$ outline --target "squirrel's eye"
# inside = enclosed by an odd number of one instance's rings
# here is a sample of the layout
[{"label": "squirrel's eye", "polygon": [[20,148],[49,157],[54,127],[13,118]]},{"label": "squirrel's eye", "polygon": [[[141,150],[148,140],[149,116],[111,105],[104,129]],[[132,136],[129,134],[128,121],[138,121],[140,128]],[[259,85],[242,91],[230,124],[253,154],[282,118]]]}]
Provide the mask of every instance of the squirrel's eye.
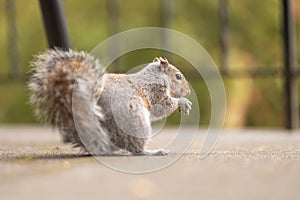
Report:
[{"label": "squirrel's eye", "polygon": [[175,75],[177,80],[181,80],[182,78],[181,74],[178,73]]}]

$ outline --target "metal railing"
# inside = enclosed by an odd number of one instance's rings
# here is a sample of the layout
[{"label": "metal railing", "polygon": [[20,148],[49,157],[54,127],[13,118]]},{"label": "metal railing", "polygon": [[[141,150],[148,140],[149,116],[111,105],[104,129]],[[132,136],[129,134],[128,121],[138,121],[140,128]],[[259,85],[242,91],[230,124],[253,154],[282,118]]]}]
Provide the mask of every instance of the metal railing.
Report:
[{"label": "metal railing", "polygon": [[[228,65],[228,50],[230,29],[228,25],[229,17],[228,0],[219,0],[220,28],[220,49],[222,53],[221,64],[221,71],[224,76],[233,77],[241,77],[245,76],[254,78],[261,77],[272,77],[279,76],[284,79],[285,115],[285,128],[291,130],[299,127],[299,106],[297,78],[300,73],[299,67],[297,69],[296,56],[295,24],[293,14],[292,0],[278,0],[282,2],[282,47],[284,58],[284,66],[280,69],[267,69],[258,68],[257,70],[245,71],[241,71],[231,70]],[[39,0],[42,13],[49,46],[50,48],[57,47],[64,48],[66,49],[71,47],[69,36],[61,0]],[[161,3],[162,22],[161,26],[168,27],[171,19],[171,13],[170,0],[162,0]],[[111,23],[115,24],[111,32],[118,30],[117,13],[113,12],[119,9],[116,7],[119,5],[118,0],[113,0],[111,4],[108,4],[108,8],[114,13],[115,17],[111,19]]]},{"label": "metal railing", "polygon": [[[295,26],[292,9],[291,0],[282,0],[282,14],[283,41],[284,63],[284,68],[282,69],[284,81],[285,95],[285,128],[291,130],[299,127],[299,115],[298,96],[297,75],[299,75],[296,65]],[[49,47],[58,46],[64,48],[70,48],[70,43],[66,23],[63,12],[61,0],[54,0],[50,1],[46,0],[40,0],[40,3],[48,39]],[[221,38],[221,45],[222,57],[221,61],[222,71],[224,75],[229,75],[248,74],[253,77],[263,75],[273,76],[281,73],[275,70],[267,72],[263,71],[241,72],[240,73],[232,71],[228,68],[228,37],[229,33],[228,22],[228,0],[220,0],[220,10],[221,32],[220,34]],[[162,0],[162,17],[162,26],[166,26],[170,20],[170,16],[165,16],[169,13],[169,7],[168,0]],[[113,6],[117,6],[116,1]],[[164,12],[166,9],[168,12]]]}]

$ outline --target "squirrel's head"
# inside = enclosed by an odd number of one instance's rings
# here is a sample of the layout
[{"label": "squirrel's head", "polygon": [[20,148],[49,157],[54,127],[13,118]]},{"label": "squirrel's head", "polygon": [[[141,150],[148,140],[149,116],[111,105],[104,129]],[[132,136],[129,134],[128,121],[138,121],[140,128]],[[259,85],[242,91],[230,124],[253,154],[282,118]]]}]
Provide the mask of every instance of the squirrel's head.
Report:
[{"label": "squirrel's head", "polygon": [[185,96],[189,94],[190,94],[190,89],[187,81],[184,76],[180,71],[179,69],[178,69],[174,66],[170,64],[166,58],[163,58],[159,57],[161,58],[156,58],[152,61],[160,64],[159,66],[160,72],[166,74],[168,78],[170,85],[170,95],[173,97],[177,98]]}]

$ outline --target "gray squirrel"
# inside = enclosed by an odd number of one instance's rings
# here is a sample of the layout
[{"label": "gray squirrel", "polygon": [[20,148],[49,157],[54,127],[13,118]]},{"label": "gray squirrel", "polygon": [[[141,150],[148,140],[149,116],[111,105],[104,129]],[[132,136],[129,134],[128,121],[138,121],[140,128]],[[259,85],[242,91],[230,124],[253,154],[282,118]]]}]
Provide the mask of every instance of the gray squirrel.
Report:
[{"label": "gray squirrel", "polygon": [[[125,150],[134,155],[166,155],[167,151],[161,149],[153,151],[145,149],[146,143],[151,135],[151,122],[161,119],[168,116],[177,109],[188,115],[191,108],[192,103],[184,97],[190,93],[189,85],[184,76],[178,69],[169,63],[167,59],[163,58],[156,58],[144,68],[136,73],[130,74],[116,74],[103,72],[103,68],[97,59],[85,52],[81,52],[70,50],[64,51],[56,48],[48,50],[40,55],[37,55],[31,64],[31,71],[32,75],[29,81],[30,99],[30,103],[35,106],[35,114],[44,122],[58,128],[63,138],[64,142],[72,143],[75,147],[80,147],[84,150],[88,150],[82,142],[82,138],[86,133],[87,137],[92,132],[100,137],[94,140],[97,144],[97,153],[110,154],[119,149]],[[96,128],[101,127],[101,132]],[[81,134],[78,134],[78,127]],[[76,125],[75,121],[79,121]]]}]

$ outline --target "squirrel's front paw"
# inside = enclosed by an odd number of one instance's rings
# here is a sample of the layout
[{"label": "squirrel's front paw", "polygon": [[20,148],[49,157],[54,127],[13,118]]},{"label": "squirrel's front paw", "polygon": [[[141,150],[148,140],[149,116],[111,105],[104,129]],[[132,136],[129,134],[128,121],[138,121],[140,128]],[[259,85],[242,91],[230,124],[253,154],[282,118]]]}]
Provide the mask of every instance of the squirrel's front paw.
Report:
[{"label": "squirrel's front paw", "polygon": [[189,115],[189,111],[191,110],[192,102],[185,98],[179,98],[178,107],[179,111],[185,113],[183,114]]}]

